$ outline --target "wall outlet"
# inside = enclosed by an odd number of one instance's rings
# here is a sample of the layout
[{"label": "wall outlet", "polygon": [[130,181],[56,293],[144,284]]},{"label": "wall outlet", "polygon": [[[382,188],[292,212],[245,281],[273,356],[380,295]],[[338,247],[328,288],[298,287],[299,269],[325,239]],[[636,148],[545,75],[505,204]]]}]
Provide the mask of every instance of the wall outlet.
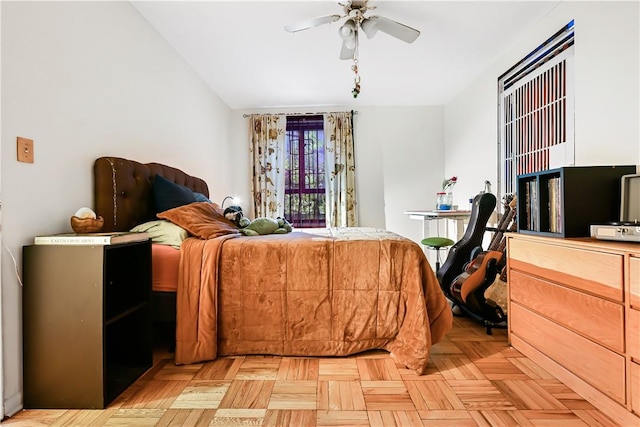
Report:
[{"label": "wall outlet", "polygon": [[17,137],[17,159],[19,162],[34,163],[34,142],[33,140],[21,137]]}]

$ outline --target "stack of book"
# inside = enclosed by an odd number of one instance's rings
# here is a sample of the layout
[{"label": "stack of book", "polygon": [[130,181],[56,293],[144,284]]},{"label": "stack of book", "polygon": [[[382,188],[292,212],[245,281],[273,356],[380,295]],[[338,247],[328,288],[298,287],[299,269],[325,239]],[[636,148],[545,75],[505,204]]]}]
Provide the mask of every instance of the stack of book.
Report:
[{"label": "stack of book", "polygon": [[34,244],[39,245],[110,245],[144,241],[148,240],[150,236],[145,232],[113,232],[109,233],[90,233],[86,234],[66,233],[40,236],[36,236],[34,240]]}]

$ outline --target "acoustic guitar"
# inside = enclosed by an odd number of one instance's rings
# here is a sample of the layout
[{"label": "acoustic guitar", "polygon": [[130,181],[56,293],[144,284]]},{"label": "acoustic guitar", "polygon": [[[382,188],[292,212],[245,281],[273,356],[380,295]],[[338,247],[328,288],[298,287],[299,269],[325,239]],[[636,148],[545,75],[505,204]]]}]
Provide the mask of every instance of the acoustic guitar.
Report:
[{"label": "acoustic guitar", "polygon": [[480,253],[467,265],[464,272],[457,276],[452,283],[450,287],[450,292],[452,297],[459,302],[466,303],[469,294],[489,280],[495,279],[496,271],[496,267],[503,262],[504,252],[506,245],[506,238],[504,234],[507,231],[513,231],[517,224],[514,220],[516,212],[516,200],[515,196],[509,196],[513,198],[506,197],[507,204],[505,213],[498,224],[496,232],[493,237],[487,250]]}]

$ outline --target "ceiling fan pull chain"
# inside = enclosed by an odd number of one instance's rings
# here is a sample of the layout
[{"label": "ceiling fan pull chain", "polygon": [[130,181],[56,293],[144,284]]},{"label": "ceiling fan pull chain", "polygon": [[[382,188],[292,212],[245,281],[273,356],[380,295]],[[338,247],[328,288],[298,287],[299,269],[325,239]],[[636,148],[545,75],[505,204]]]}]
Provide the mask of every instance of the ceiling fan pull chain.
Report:
[{"label": "ceiling fan pull chain", "polygon": [[354,59],[354,63],[351,67],[355,75],[354,79],[354,83],[355,85],[352,91],[353,98],[357,98],[360,92],[361,88],[360,83],[361,79],[359,74],[358,73],[358,67],[357,63],[358,63],[357,59]]}]

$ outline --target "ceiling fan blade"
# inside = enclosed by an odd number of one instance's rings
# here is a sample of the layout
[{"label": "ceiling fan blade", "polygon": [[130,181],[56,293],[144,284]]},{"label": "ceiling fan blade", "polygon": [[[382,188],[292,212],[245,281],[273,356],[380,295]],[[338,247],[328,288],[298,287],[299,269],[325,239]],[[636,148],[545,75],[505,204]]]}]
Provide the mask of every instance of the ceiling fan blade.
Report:
[{"label": "ceiling fan blade", "polygon": [[387,18],[379,16],[372,16],[367,19],[367,26],[372,26],[374,30],[367,30],[372,33],[372,36],[368,35],[364,28],[363,29],[368,37],[372,37],[376,29],[408,43],[415,41],[420,34],[420,31]]},{"label": "ceiling fan blade", "polygon": [[349,60],[354,58],[355,50],[355,46],[351,47],[351,48],[347,46],[348,42],[349,41],[343,41],[340,54],[340,59],[343,60]]},{"label": "ceiling fan blade", "polygon": [[341,15],[333,14],[335,15],[330,15],[308,19],[303,21],[298,22],[285,25],[284,27],[286,31],[293,33],[299,31],[308,29],[322,25],[328,23],[334,22],[341,18]]}]

